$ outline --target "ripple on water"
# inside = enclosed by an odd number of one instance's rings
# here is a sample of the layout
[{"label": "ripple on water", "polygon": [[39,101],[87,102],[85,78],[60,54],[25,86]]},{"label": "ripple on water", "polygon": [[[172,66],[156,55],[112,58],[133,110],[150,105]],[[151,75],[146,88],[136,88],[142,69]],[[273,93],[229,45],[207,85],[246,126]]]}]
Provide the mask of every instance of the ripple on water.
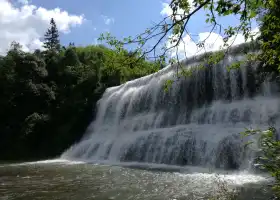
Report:
[{"label": "ripple on water", "polygon": [[[227,187],[229,191],[237,187],[241,187],[246,188],[244,193],[252,195],[256,192],[262,193],[257,195],[259,199],[267,200],[267,194],[264,186],[269,180],[265,176],[255,175],[247,173],[230,174],[196,173],[186,174],[175,172],[155,171],[126,167],[116,166],[87,164],[79,162],[75,162],[59,160],[53,160],[19,164],[13,165],[3,165],[0,169],[0,189],[3,199],[19,199],[23,200],[36,199],[71,199],[76,200],[85,199],[108,200],[108,199],[121,200],[129,199],[134,200],[142,199],[153,200],[168,200],[175,199],[179,200],[206,199],[213,193],[217,193],[219,184],[222,183]],[[243,194],[245,200],[251,198]]]}]

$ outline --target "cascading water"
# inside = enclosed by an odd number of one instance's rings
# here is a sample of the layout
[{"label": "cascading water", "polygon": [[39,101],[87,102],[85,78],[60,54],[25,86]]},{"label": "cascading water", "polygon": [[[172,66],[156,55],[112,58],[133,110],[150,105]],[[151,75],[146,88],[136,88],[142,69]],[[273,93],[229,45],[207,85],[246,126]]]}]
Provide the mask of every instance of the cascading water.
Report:
[{"label": "cascading water", "polygon": [[[215,168],[236,169],[248,166],[249,154],[244,151],[242,140],[238,134],[248,127],[259,128],[266,128],[270,123],[277,126],[280,122],[278,93],[276,83],[265,81],[259,85],[259,76],[255,71],[257,63],[248,63],[240,68],[228,71],[226,67],[232,62],[242,59],[243,55],[229,54],[223,61],[216,65],[205,69],[194,71],[191,77],[177,78],[175,67],[169,66],[154,74],[137,79],[116,87],[108,88],[98,103],[98,111],[96,119],[89,127],[85,136],[79,143],[74,145],[62,155],[63,158],[80,160],[118,162],[139,162],[178,165],[189,165]],[[184,64],[187,69],[201,63],[203,56],[186,60]],[[164,83],[170,79],[175,81],[168,91],[164,91]]]}]

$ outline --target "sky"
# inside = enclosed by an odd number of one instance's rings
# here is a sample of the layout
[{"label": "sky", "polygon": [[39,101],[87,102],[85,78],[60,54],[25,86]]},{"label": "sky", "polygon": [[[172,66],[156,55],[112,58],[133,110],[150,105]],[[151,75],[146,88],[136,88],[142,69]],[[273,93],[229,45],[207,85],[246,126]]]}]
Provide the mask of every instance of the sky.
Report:
[{"label": "sky", "polygon": [[[101,33],[109,32],[118,38],[133,36],[142,32],[154,23],[158,22],[171,11],[168,5],[168,0],[123,0],[119,1],[113,0],[81,0],[77,1],[69,0],[0,0],[0,54],[5,54],[12,41],[17,41],[22,45],[24,51],[31,51],[42,48],[43,35],[49,26],[49,22],[52,17],[55,19],[60,35],[60,40],[63,45],[67,45],[71,42],[74,42],[76,46],[98,44],[97,39]],[[198,41],[205,39],[209,32],[209,26],[205,22],[205,14],[202,10],[191,20],[188,26],[189,33],[197,35],[194,39]],[[216,50],[222,45],[222,36],[214,33],[208,38],[206,47],[207,51]],[[184,43],[179,44],[179,51],[186,49],[190,56],[197,52],[197,48],[194,42],[190,40],[190,35],[184,35]],[[234,17],[219,20],[224,26],[238,23],[238,19]],[[245,41],[242,35],[239,35],[235,43],[236,45]],[[254,30],[258,30],[255,24]]]}]

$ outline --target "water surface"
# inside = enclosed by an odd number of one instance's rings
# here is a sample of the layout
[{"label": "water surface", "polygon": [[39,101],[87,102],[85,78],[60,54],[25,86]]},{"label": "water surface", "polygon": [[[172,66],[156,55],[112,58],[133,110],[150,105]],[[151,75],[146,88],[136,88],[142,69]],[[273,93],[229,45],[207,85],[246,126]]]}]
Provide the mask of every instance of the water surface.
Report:
[{"label": "water surface", "polygon": [[138,168],[133,167],[101,165],[90,164],[60,160],[46,161],[29,163],[0,165],[0,200],[7,200],[17,199],[24,200],[38,199],[45,200],[56,199],[79,200],[85,199],[104,200],[138,200],[160,200],[207,199],[211,196],[222,190],[231,190],[237,188],[242,188],[241,194],[238,199],[259,199],[267,200],[269,196],[269,192],[266,186],[270,181],[265,175],[255,175],[244,172],[225,174],[194,172],[190,169],[182,173],[182,168],[175,168],[157,165],[151,170],[147,170],[143,164]]}]

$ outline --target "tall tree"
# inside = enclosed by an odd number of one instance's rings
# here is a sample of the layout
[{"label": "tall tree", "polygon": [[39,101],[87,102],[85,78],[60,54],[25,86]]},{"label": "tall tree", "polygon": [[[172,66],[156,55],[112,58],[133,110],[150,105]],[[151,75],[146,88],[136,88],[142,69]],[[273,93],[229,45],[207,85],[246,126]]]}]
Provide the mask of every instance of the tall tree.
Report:
[{"label": "tall tree", "polygon": [[50,23],[50,27],[47,31],[44,36],[44,45],[43,45],[45,49],[56,51],[58,52],[60,50],[60,46],[59,35],[57,27],[55,22],[53,18],[51,18]]}]

